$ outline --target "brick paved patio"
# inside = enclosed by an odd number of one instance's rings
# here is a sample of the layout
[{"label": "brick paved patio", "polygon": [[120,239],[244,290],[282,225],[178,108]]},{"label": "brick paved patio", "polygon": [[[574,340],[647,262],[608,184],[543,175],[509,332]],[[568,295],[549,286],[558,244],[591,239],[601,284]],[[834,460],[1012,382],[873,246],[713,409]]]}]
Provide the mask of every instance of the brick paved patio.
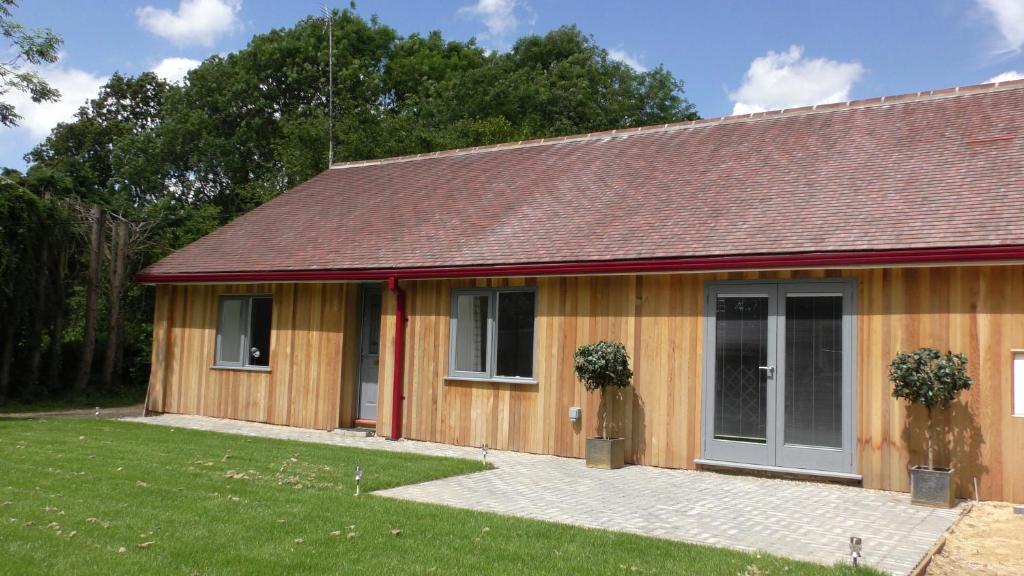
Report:
[{"label": "brick paved patio", "polygon": [[[896,574],[908,574],[959,513],[959,509],[939,510],[910,506],[909,495],[827,484],[635,466],[613,471],[587,469],[580,460],[491,450],[488,458],[495,466],[495,470],[379,491],[377,495],[570,524],[744,550],[754,550],[827,564],[848,561],[848,536],[863,537],[865,563]],[[165,415],[127,420],[187,428],[376,449],[479,459],[483,453],[479,449],[405,440],[397,442],[346,434],[192,416]]]}]

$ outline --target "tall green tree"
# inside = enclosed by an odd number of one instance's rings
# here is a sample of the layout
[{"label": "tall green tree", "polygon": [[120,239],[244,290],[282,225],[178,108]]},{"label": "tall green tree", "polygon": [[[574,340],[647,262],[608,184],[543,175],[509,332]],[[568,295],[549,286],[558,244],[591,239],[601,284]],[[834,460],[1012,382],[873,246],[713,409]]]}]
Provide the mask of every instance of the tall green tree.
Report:
[{"label": "tall green tree", "polygon": [[[11,57],[4,56],[5,61],[0,60],[0,98],[12,91],[27,93],[34,102],[54,101],[59,100],[61,94],[36,72],[31,66],[56,62],[62,42],[60,37],[48,29],[28,29],[13,19],[12,9],[18,6],[16,0],[0,0],[0,35],[8,46]],[[7,127],[16,126],[21,118],[11,103],[0,100],[0,124]]]},{"label": "tall green tree", "polygon": [[48,351],[52,359],[54,347],[61,347],[63,340],[59,330],[53,329],[67,297],[62,268],[67,251],[73,249],[72,226],[66,207],[50,193],[36,194],[26,186],[33,184],[17,171],[5,170],[0,176],[0,316],[3,320],[0,332],[0,401],[6,398],[17,384],[19,395],[47,386],[42,377],[42,362]]}]

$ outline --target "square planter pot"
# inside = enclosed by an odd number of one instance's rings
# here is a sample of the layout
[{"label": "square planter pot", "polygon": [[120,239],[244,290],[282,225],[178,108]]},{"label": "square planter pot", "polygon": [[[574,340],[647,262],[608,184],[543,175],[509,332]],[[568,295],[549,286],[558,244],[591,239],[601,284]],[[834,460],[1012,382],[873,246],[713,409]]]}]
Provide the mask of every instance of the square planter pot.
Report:
[{"label": "square planter pot", "polygon": [[624,438],[611,438],[607,439],[597,438],[587,438],[586,443],[586,466],[591,468],[614,469],[620,468],[624,466],[624,451],[625,443]]},{"label": "square planter pot", "polygon": [[915,465],[911,470],[911,495],[913,504],[941,508],[952,508],[956,503],[954,482],[952,477],[953,469],[930,469]]}]

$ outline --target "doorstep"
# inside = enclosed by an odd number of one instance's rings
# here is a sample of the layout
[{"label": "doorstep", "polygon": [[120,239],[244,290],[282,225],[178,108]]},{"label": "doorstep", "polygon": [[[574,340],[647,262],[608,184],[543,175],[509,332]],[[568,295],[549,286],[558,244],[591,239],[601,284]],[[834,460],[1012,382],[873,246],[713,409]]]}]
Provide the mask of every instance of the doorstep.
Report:
[{"label": "doorstep", "polygon": [[758,472],[768,475],[789,478],[806,478],[819,481],[824,480],[833,480],[852,483],[860,483],[863,479],[862,475],[857,474],[794,468],[749,464],[698,458],[694,459],[694,463],[704,468],[727,470]]},{"label": "doorstep", "polygon": [[344,436],[365,438],[375,436],[376,432],[374,428],[358,427],[350,428],[339,428],[332,431],[332,433]]}]

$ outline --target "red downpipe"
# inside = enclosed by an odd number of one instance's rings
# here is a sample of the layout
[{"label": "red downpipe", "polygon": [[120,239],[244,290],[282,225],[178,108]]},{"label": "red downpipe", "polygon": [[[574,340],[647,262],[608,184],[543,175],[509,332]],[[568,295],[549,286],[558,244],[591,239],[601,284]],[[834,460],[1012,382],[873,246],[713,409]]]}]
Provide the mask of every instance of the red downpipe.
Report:
[{"label": "red downpipe", "polygon": [[392,276],[387,279],[387,288],[394,293],[396,298],[395,321],[394,360],[393,359],[394,373],[390,440],[399,440],[402,436],[402,404],[404,400],[403,375],[404,371],[404,335],[406,319],[406,294],[403,288],[399,286],[398,277]]}]

